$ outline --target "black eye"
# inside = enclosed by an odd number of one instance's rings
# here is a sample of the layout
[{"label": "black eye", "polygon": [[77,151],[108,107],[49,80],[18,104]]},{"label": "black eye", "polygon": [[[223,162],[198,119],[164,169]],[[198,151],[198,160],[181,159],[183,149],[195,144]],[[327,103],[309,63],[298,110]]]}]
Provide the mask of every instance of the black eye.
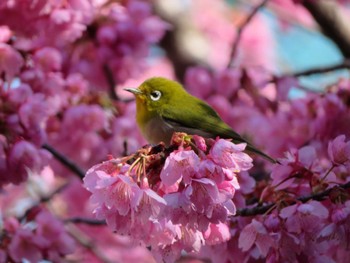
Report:
[{"label": "black eye", "polygon": [[158,101],[160,98],[162,94],[160,91],[156,90],[155,90],[151,92],[150,95],[151,99],[154,101]]}]

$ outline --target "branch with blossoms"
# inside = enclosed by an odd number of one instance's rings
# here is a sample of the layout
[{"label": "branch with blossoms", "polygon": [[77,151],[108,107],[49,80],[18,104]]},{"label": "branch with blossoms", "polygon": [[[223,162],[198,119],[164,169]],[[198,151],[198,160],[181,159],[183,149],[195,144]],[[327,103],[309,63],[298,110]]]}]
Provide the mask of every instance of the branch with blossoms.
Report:
[{"label": "branch with blossoms", "polygon": [[[80,218],[72,218],[67,221],[95,225],[106,223],[111,229],[117,233],[130,235],[135,240],[142,240],[146,245],[151,247],[151,251],[164,257],[164,248],[160,249],[159,244],[164,244],[165,240],[161,233],[174,232],[166,246],[173,251],[172,258],[177,258],[179,255],[174,244],[188,252],[199,249],[195,243],[184,243],[183,237],[189,238],[194,241],[204,235],[203,245],[214,239],[225,240],[228,229],[225,222],[234,216],[252,216],[272,212],[274,208],[283,209],[298,203],[306,203],[311,200],[323,201],[325,197],[330,196],[332,201],[347,199],[341,189],[345,190],[350,187],[350,183],[340,184],[318,193],[296,198],[286,196],[277,203],[272,203],[258,207],[240,209],[236,210],[232,198],[237,195],[241,180],[250,180],[244,176],[244,172],[252,167],[252,159],[243,152],[245,144],[236,145],[226,140],[219,139],[206,141],[204,138],[175,132],[170,149],[160,145],[154,147],[148,146],[141,149],[135,154],[121,158],[111,159],[93,167],[87,172],[84,182],[86,189],[90,191],[96,207],[94,212],[99,220],[95,220]],[[311,170],[306,170],[302,158],[302,152],[297,152],[294,159],[287,160],[276,166],[275,173],[280,169],[291,169],[292,175],[284,180],[280,178],[271,191],[276,192],[277,188],[289,181],[289,186],[303,173],[311,175]],[[342,135],[329,145],[329,150],[334,166],[322,177],[323,181],[335,167],[348,162],[348,158],[342,158],[341,152],[350,150],[350,142],[344,142]],[[204,232],[208,229],[220,228],[221,232],[207,236]],[[183,231],[186,227],[186,234],[180,238],[175,234],[176,229]],[[262,196],[269,196],[264,191],[269,192],[269,186],[262,192]],[[114,197],[126,195],[121,199]],[[125,224],[131,220],[131,225]],[[140,225],[143,230],[140,234]],[[156,236],[158,241],[154,243]],[[145,233],[145,229],[150,229]]]},{"label": "branch with blossoms", "polygon": [[[334,169],[342,167],[348,163],[350,147],[350,141],[345,141],[345,136],[339,136],[328,145],[328,153],[333,165],[321,175],[315,163],[315,153],[310,147],[294,152],[273,169],[271,186],[267,186],[260,194],[262,199],[270,199],[269,192],[275,198],[282,197],[275,202],[256,207],[235,209],[236,196],[244,196],[238,190],[240,186],[251,179],[244,171],[252,168],[252,159],[243,152],[245,144],[237,145],[223,139],[207,140],[198,136],[191,136],[181,133],[175,133],[169,148],[161,144],[157,146],[147,146],[132,155],[106,161],[91,168],[84,179],[84,185],[92,194],[92,199],[96,207],[94,212],[99,220],[78,217],[65,220],[68,222],[80,223],[97,226],[106,224],[114,232],[130,236],[135,240],[142,240],[155,256],[172,261],[179,256],[180,251],[198,251],[215,240],[225,241],[229,236],[227,222],[236,223],[239,218],[256,216],[262,214],[267,218],[280,214],[283,218],[285,212],[296,207],[301,210],[313,207],[324,209],[322,205],[318,205],[315,201],[329,201],[334,204],[347,202],[348,198],[347,190],[350,186],[350,182],[343,184],[325,181]],[[293,188],[296,195],[301,185],[304,192],[306,188],[315,189],[327,189],[313,194],[293,198],[289,195]],[[243,249],[248,245],[240,238],[240,243]],[[248,231],[248,224],[242,232]],[[201,246],[195,241],[202,240]],[[328,183],[335,186],[327,187]],[[281,171],[287,171],[286,176]],[[184,233],[179,236],[178,231]],[[131,225],[125,224],[131,221]],[[168,233],[165,237],[162,233]]]},{"label": "branch with blossoms", "polygon": [[[185,142],[187,135],[181,134],[175,134],[173,141],[175,140],[177,144],[180,142],[180,145],[178,145],[174,144],[169,148],[165,148],[161,145],[150,148],[147,150],[140,150],[142,151],[129,157],[125,157],[119,161],[123,162],[131,162],[131,170],[136,167],[136,173],[138,173],[138,180],[142,180],[140,177],[145,176],[147,181],[153,176],[152,172],[150,176],[147,172],[148,166],[161,165],[164,163],[164,159],[160,162],[159,158],[167,158],[170,152],[179,146],[184,147],[183,143],[187,144],[192,147],[197,151],[207,151],[203,138],[196,136],[194,137],[199,145],[191,143],[190,141]],[[271,212],[276,208],[280,209],[289,206],[293,205],[298,202],[305,203],[311,200],[323,201],[326,197],[336,199],[339,197],[344,198],[346,193],[342,191],[350,188],[350,182],[337,185],[327,188],[326,190],[308,195],[286,200],[279,200],[279,203],[272,203],[260,206],[249,208],[244,208],[238,209],[233,216],[254,216]],[[95,225],[105,224],[105,220],[97,220],[77,217],[79,218],[72,218],[67,220],[67,222],[81,223]],[[339,145],[340,149],[336,149],[341,152],[350,150],[350,143],[342,144],[340,138],[334,143]],[[348,161],[347,157],[342,160],[334,160],[335,165],[340,165]],[[143,163],[140,158],[149,159]],[[162,157],[156,156],[155,155],[161,155]],[[158,170],[164,168],[157,168]]]},{"label": "branch with blossoms", "polygon": [[[135,0],[121,2],[115,1],[87,1],[83,0],[55,3],[48,1],[15,1],[0,4],[0,153],[1,223],[1,235],[0,262],[39,262],[45,260],[56,262],[65,261],[68,254],[79,254],[80,250],[65,231],[62,220],[51,212],[57,209],[59,216],[72,213],[87,214],[83,211],[89,196],[73,176],[84,177],[85,173],[81,167],[89,167],[111,152],[119,156],[123,151],[123,141],[128,137],[138,137],[135,128],[129,121],[132,107],[124,103],[104,101],[109,87],[114,89],[114,82],[121,83],[143,72],[149,49],[160,40],[167,25],[152,12],[152,4]],[[133,149],[138,148],[140,139],[128,140],[128,145]],[[112,75],[107,81],[102,65],[109,65]],[[71,185],[61,184],[62,179],[69,181]],[[112,244],[118,247],[120,243],[113,239]],[[113,235],[106,232],[102,239]],[[50,205],[39,205],[50,200]],[[35,204],[26,211],[28,204]],[[114,108],[118,107],[118,117]],[[70,188],[74,186],[73,194]],[[51,192],[46,189],[56,189]]]},{"label": "branch with blossoms", "polygon": [[[225,223],[229,217],[235,214],[235,207],[232,200],[235,190],[240,187],[236,177],[238,172],[247,170],[252,167],[252,159],[243,152],[245,144],[236,145],[226,140],[221,139],[205,141],[204,138],[194,135],[193,137],[182,133],[174,133],[171,146],[167,148],[162,144],[155,147],[147,146],[141,149],[135,154],[121,158],[108,160],[89,169],[84,179],[85,188],[92,193],[92,198],[95,202],[96,208],[94,212],[98,219],[104,219],[111,230],[117,233],[129,235],[134,240],[140,240],[150,247],[152,252],[163,257],[165,251],[171,250],[170,258],[175,259],[180,256],[178,246],[189,252],[200,248],[196,242],[208,228],[222,228],[224,232],[219,235],[228,235],[228,229]],[[225,238],[208,235],[203,242],[209,242],[216,238]],[[83,220],[84,223],[99,223],[95,221]],[[168,249],[164,250],[159,244],[165,245]],[[178,236],[179,230],[185,236]],[[194,242],[187,243],[188,238]]]},{"label": "branch with blossoms", "polygon": [[[289,202],[288,204],[284,203],[284,207],[294,205],[298,201],[305,203],[311,200],[323,201],[323,200],[331,195],[335,191],[341,191],[340,189],[346,190],[350,188],[350,182],[332,187],[322,192],[313,194],[306,196],[296,198],[295,201]],[[278,208],[276,203],[273,203],[260,206],[249,208],[242,208],[237,210],[234,216],[238,216],[247,217],[263,214],[269,213],[273,211],[273,209]],[[67,222],[76,223],[80,224],[81,223],[91,225],[104,225],[107,223],[103,220],[99,220],[88,218],[74,217],[76,218],[70,218],[64,221]]]},{"label": "branch with blossoms", "polygon": [[[278,67],[270,57],[275,51],[266,21],[257,15],[268,1],[257,1],[239,28],[233,45],[228,44],[232,39],[232,16],[241,10],[234,5],[226,6],[227,1],[193,1],[188,5],[175,1],[155,1],[170,4],[178,21],[162,21],[155,12],[153,2],[136,0],[120,1],[96,1],[78,0],[61,3],[41,0],[14,0],[0,5],[0,141],[1,231],[0,262],[80,261],[89,262],[174,262],[180,257],[223,262],[265,261],[272,262],[347,262],[349,257],[350,202],[349,198],[350,114],[350,82],[344,77],[321,94],[306,92],[303,98],[291,100],[288,95],[289,88],[298,86],[296,77],[327,72],[350,67],[347,60],[339,64],[274,78],[272,73],[257,65]],[[175,134],[170,148],[163,145],[138,147],[144,143],[130,117],[135,115],[135,103],[125,103],[115,91],[116,86],[147,71],[146,64],[156,65],[157,74],[162,75],[169,60],[173,62],[174,71],[191,93],[206,100],[229,125],[274,157],[285,155],[280,164],[272,165],[257,158],[253,161],[244,151],[244,144],[236,144],[219,138],[206,140],[200,137]],[[344,1],[334,1],[338,14],[331,23],[328,8],[320,8],[326,1],[295,1],[300,7],[310,5],[316,20],[346,54],[348,36],[345,23],[341,23],[340,6]],[[278,1],[278,6],[298,21],[303,14],[289,1]],[[221,67],[227,60],[236,58],[238,46],[242,52],[240,59],[241,67]],[[189,39],[196,52],[193,56],[185,40]],[[198,64],[213,65],[210,69],[203,67],[187,68]],[[176,2],[188,16],[177,13]],[[117,157],[100,163],[108,155]],[[231,58],[224,56],[232,48]],[[27,204],[35,204],[25,212]],[[166,55],[159,51],[159,47],[166,50]],[[91,217],[91,205],[95,218]],[[202,49],[202,45],[213,50]]]},{"label": "branch with blossoms", "polygon": [[[288,203],[284,203],[282,207],[283,208],[287,206],[293,205],[299,201],[302,203],[305,203],[311,200],[323,201],[323,200],[336,192],[339,192],[335,194],[338,195],[342,193],[341,189],[345,190],[350,188],[350,182],[347,183],[331,187],[324,191],[318,193],[312,194],[309,195],[296,198],[295,201],[289,201]],[[272,212],[274,208],[279,208],[277,203],[273,203],[265,205],[250,208],[246,208],[238,209],[235,216],[253,216],[261,214],[265,214],[268,212]]]}]

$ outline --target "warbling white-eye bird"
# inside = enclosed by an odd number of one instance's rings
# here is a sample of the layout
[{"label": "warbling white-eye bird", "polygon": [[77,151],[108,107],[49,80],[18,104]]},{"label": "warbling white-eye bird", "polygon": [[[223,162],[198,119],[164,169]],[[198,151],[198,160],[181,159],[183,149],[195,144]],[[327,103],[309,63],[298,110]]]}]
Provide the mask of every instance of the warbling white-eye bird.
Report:
[{"label": "warbling white-eye bird", "polygon": [[161,77],[153,77],[143,82],[137,89],[130,88],[124,89],[136,95],[136,119],[139,127],[143,135],[149,143],[156,144],[162,141],[168,145],[174,132],[183,132],[191,135],[195,134],[207,138],[214,138],[218,136],[221,138],[231,139],[235,143],[247,143],[246,150],[259,155],[276,164],[276,160],[256,148],[234,131],[224,122],[213,108],[203,101],[191,95],[177,82]]}]

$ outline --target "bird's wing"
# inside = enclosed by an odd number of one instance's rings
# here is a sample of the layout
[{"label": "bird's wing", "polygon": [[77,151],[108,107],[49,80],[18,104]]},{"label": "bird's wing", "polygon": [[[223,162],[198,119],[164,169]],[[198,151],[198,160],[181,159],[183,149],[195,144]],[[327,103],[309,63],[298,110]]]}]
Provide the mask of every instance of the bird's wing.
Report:
[{"label": "bird's wing", "polygon": [[[173,106],[167,105],[163,109],[161,114],[163,119],[174,131],[183,132],[190,134],[196,134],[205,137],[210,137],[214,138],[218,136],[222,138],[232,139],[234,143],[247,143],[246,150],[259,155],[274,163],[278,162],[273,158],[258,149],[230,128],[209,105],[195,98],[197,102],[190,105],[183,103],[178,103]],[[184,114],[185,111],[188,114]]]},{"label": "bird's wing", "polygon": [[177,131],[181,131],[186,132],[192,134],[196,134],[208,137],[214,137],[218,136],[224,138],[231,138],[235,143],[243,142],[247,142],[240,135],[232,130],[219,116],[209,105],[204,102],[193,97],[196,101],[190,104],[182,103],[180,105],[176,105],[180,103],[173,104],[175,106],[167,105],[163,109],[161,114],[163,119]]}]

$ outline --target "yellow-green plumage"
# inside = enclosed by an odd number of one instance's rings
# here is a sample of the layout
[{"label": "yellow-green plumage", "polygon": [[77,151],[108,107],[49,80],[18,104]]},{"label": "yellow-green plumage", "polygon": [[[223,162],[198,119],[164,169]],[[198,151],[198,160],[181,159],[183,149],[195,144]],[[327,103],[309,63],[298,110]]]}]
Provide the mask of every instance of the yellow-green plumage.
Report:
[{"label": "yellow-green plumage", "polygon": [[185,132],[189,134],[196,134],[205,137],[210,137],[214,138],[218,136],[222,138],[230,138],[236,143],[247,143],[246,150],[257,154],[273,162],[277,162],[274,159],[257,149],[229,127],[209,105],[203,101],[189,94],[179,83],[160,77],[149,78],[136,89],[125,89],[135,94],[136,98],[137,112],[136,116],[137,122],[145,138],[151,143],[158,143],[162,141],[169,145],[173,132]]}]

